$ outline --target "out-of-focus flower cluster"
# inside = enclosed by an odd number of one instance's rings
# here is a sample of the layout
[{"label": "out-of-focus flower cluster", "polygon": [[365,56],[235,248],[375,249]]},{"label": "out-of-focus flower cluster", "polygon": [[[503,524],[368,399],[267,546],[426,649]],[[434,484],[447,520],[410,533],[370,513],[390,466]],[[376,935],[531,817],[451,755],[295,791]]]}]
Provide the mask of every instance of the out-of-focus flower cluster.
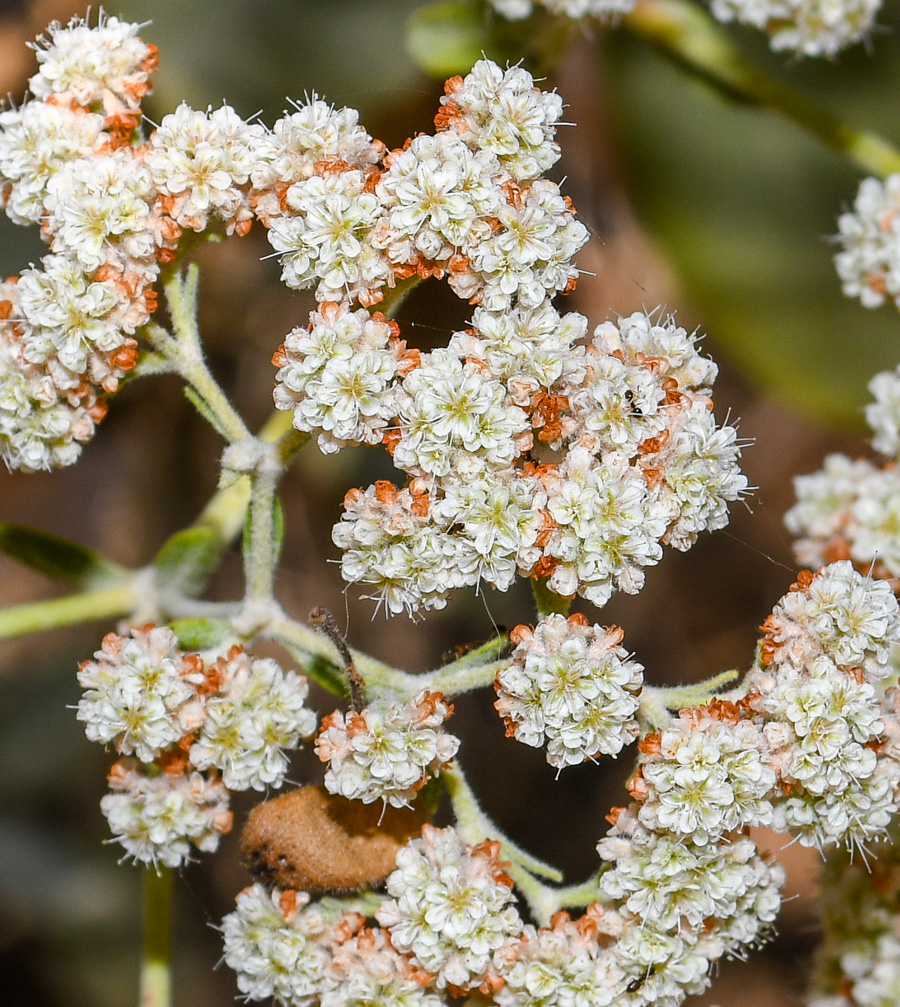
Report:
[{"label": "out-of-focus flower cluster", "polygon": [[574,18],[589,16],[601,18],[633,10],[635,0],[488,0],[491,6],[504,17],[511,20],[518,20],[530,16],[536,8],[545,8],[549,13]]},{"label": "out-of-focus flower cluster", "polygon": [[806,1002],[809,1007],[892,1007],[900,994],[900,864],[897,857],[898,830],[892,826],[887,842],[878,844],[867,858],[851,858],[845,853],[836,853],[829,857],[822,878],[820,902],[824,920],[824,941],[817,954],[814,986]]},{"label": "out-of-focus flower cluster", "polygon": [[[790,51],[803,56],[834,56],[843,48],[868,37],[881,6],[881,0],[711,0],[711,11],[715,18],[724,23],[735,21],[761,29],[769,35],[771,49],[777,51]],[[504,17],[513,20],[524,19],[541,7],[552,14],[578,18],[589,16],[608,19],[612,16],[629,12],[635,7],[635,0],[488,0],[491,7]]]},{"label": "out-of-focus flower cluster", "polygon": [[229,790],[264,789],[281,786],[288,767],[287,752],[315,730],[316,717],[305,705],[307,681],[292,671],[284,672],[273,659],[255,659],[238,646],[208,664],[197,654],[182,654],[172,631],[166,627],[134,628],[127,637],[108,633],[94,659],[81,663],[77,679],[84,690],[76,712],[91,740],[114,745],[120,757],[109,773],[110,792],[100,803],[116,840],[135,861],[176,867],[190,859],[191,845],[202,851],[216,850],[220,835],[230,830]]},{"label": "out-of-focus flower cluster", "polygon": [[323,720],[315,745],[316,755],[329,766],[323,782],[329,792],[368,803],[381,800],[395,807],[407,806],[421,788],[451,762],[459,747],[459,739],[443,730],[442,725],[454,709],[441,694],[424,690],[411,701],[388,703],[342,714],[337,710]]},{"label": "out-of-focus flower cluster", "polygon": [[881,6],[881,0],[711,0],[712,15],[723,22],[735,21],[761,29],[769,35],[771,49],[777,51],[790,51],[803,56],[835,56],[840,50],[869,36]]},{"label": "out-of-focus flower cluster", "polygon": [[870,308],[878,307],[890,299],[900,307],[900,174],[892,174],[883,180],[872,177],[865,178],[861,183],[851,211],[842,214],[838,219],[839,233],[836,239],[843,248],[835,257],[835,264],[845,295],[859,299],[863,306]]},{"label": "out-of-focus flower cluster", "polygon": [[841,453],[828,456],[821,471],[795,478],[794,484],[797,501],[785,516],[787,527],[797,539],[793,547],[799,563],[812,566],[847,558],[862,572],[890,580],[896,591],[900,570],[900,472],[896,464],[900,452],[900,374],[899,370],[877,374],[869,386],[876,399],[866,407],[866,418],[873,433],[872,445],[889,459],[880,465],[869,459],[852,460]]}]

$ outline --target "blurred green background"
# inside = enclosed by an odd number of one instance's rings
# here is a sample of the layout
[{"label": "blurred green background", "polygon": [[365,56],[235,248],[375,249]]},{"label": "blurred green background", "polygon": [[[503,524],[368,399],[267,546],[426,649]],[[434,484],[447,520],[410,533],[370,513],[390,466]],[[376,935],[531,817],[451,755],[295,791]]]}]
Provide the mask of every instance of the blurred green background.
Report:
[{"label": "blurred green background", "polygon": [[[619,597],[601,613],[581,605],[597,622],[620,624],[651,682],[695,680],[751,661],[756,628],[792,580],[793,563],[780,516],[791,503],[791,475],[817,468],[827,450],[865,451],[860,411],[871,375],[900,361],[900,320],[892,307],[870,312],[843,298],[831,264],[836,215],[854,198],[859,171],[776,115],[729,102],[622,30],[584,26],[547,75],[568,102],[562,161],[555,169],[595,237],[578,259],[588,273],[564,306],[584,311],[593,322],[665,303],[686,327],[707,333],[704,345],[723,367],[716,397],[720,420],[729,412],[749,439],[745,469],[757,491],[726,532],[704,537],[689,554],[667,555],[639,597]],[[140,870],[117,864],[98,805],[110,756],[86,741],[70,707],[78,701],[75,664],[93,651],[110,626],[96,625],[0,645],[0,997],[5,1005],[113,1007],[135,1001]],[[219,1],[121,3],[108,12],[148,23],[143,36],[160,47],[161,63],[147,114],[157,121],[183,99],[200,108],[227,100],[243,114],[274,121],[290,99],[313,93],[359,109],[369,131],[393,145],[430,126],[442,85],[416,67],[404,43],[409,16],[423,6],[415,0]],[[146,563],[167,535],[192,519],[214,487],[220,444],[167,378],[125,389],[78,465],[62,472],[29,476],[0,473],[0,519],[33,523],[83,542],[124,563]],[[459,599],[420,622],[371,620],[372,605],[343,592],[330,535],[345,490],[391,472],[383,455],[358,449],[325,459],[310,446],[284,486],[288,534],[278,593],[295,616],[321,604],[335,612],[353,644],[410,669],[434,666],[448,648],[532,618],[528,590]],[[589,873],[609,805],[622,802],[626,762],[570,768],[557,779],[541,754],[508,742],[487,692],[459,701],[453,729],[464,736],[461,761],[499,822],[528,847],[565,868],[571,881]],[[260,424],[271,408],[272,353],[291,326],[304,322],[311,299],[283,289],[261,233],[202,250],[202,322],[214,368],[251,424]],[[731,28],[749,58],[847,118],[900,143],[898,6],[887,5],[870,47],[858,46],[832,63],[772,56],[759,32]],[[201,1006],[231,1002],[236,988],[227,969],[213,970],[220,953],[215,924],[248,879],[238,863],[236,835],[181,875],[177,897],[176,1004]],[[791,890],[803,896],[785,907],[779,940],[746,971],[727,967],[705,1003],[776,1006],[795,1002],[803,977],[797,963],[811,945],[811,880],[816,858],[790,850]],[[0,6],[0,91],[20,95],[32,67],[24,42],[51,20],[85,10],[49,0]],[[407,339],[424,347],[441,342],[471,311],[433,282],[418,289],[399,315]],[[0,221],[0,271],[10,275],[44,254],[37,234]],[[501,27],[478,6],[463,51],[510,54],[525,36]],[[0,604],[53,595],[55,586],[0,559]],[[240,591],[240,559],[231,555],[213,589],[222,598]],[[307,754],[298,759],[292,779],[313,780],[317,769]],[[236,800],[238,824],[255,797]]]}]

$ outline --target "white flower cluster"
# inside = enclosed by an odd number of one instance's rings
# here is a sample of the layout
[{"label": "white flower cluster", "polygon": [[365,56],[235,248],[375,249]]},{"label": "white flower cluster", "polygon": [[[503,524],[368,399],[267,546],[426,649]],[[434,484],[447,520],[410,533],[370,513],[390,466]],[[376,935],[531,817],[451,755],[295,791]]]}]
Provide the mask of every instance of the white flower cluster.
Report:
[{"label": "white flower cluster", "polygon": [[318,445],[324,453],[332,453],[351,443],[379,444],[389,421],[395,414],[394,381],[416,360],[415,351],[407,355],[405,344],[398,338],[399,327],[377,312],[373,314],[362,308],[354,311],[346,304],[324,302],[312,313],[309,328],[294,328],[272,360],[279,367],[274,401],[279,409],[294,409],[293,424],[297,430],[318,431]]},{"label": "white flower cluster", "polygon": [[428,978],[393,947],[381,929],[363,927],[363,917],[350,912],[329,923],[318,906],[310,906],[307,892],[267,890],[257,883],[238,895],[236,909],[224,918],[222,926],[225,948],[224,961],[236,972],[238,986],[245,1000],[264,1000],[270,998],[289,1007],[360,1007],[377,1004],[381,1007],[442,1007],[444,999],[426,986]]},{"label": "white flower cluster", "polygon": [[191,860],[192,848],[204,852],[215,852],[221,836],[232,828],[233,815],[229,808],[229,793],[220,778],[191,770],[184,755],[162,759],[148,766],[133,758],[121,758],[112,765],[108,779],[110,792],[100,800],[101,810],[106,817],[114,839],[124,847],[126,855],[136,862],[176,868]]},{"label": "white flower cluster", "polygon": [[348,712],[345,716],[339,710],[324,718],[315,745],[316,754],[328,767],[323,783],[330,793],[369,803],[380,800],[395,807],[407,806],[420,788],[441,772],[455,756],[460,744],[459,739],[443,730],[441,726],[454,710],[442,694],[424,690],[408,703],[397,702]]},{"label": "white flower cluster", "polygon": [[236,971],[239,989],[248,1000],[274,999],[291,1007],[357,1007],[361,1004],[383,1004],[393,1007],[438,1007],[446,1002],[440,990],[473,990],[486,981],[523,928],[512,902],[511,882],[497,862],[498,842],[485,842],[474,848],[466,845],[453,828],[439,829],[426,825],[420,839],[413,839],[398,852],[396,869],[387,880],[388,896],[375,914],[381,927],[365,928],[360,914],[347,913],[328,925],[323,915],[324,906],[309,905],[309,895],[305,892],[270,890],[257,883],[238,896],[236,910],[224,918],[225,962]]},{"label": "white flower cluster", "polygon": [[106,411],[102,393],[112,393],[137,360],[135,333],[156,306],[151,286],[157,273],[155,240],[149,219],[152,179],[129,143],[140,119],[140,104],[156,61],[156,51],[137,37],[138,26],[103,16],[94,29],[78,18],[65,27],[54,24],[36,48],[40,70],[30,80],[31,99],[0,114],[0,200],[11,220],[19,224],[38,223],[52,253],[16,280],[0,286],[0,455],[9,467],[34,470],[72,463]]},{"label": "white flower cluster", "polygon": [[487,583],[505,591],[518,575],[547,578],[550,589],[567,597],[577,593],[602,606],[617,587],[633,594],[643,586],[643,568],[660,560],[663,543],[687,550],[700,532],[727,524],[727,505],[747,489],[738,465],[740,446],[733,426],[715,426],[710,389],[717,368],[697,352],[693,339],[671,319],[657,319],[642,312],[598,327],[589,346],[574,342],[585,332],[586,320],[577,313],[561,317],[547,302],[534,309],[519,308],[502,315],[480,308],[469,331],[454,334],[448,347],[409,358],[408,374],[395,384],[392,396],[396,419],[383,436],[396,464],[413,478],[402,491],[384,482],[346,495],[344,516],[332,535],[343,552],[342,569],[345,580],[370,584],[388,612],[444,606],[450,589]]},{"label": "white flower cluster", "polygon": [[536,7],[546,9],[549,13],[577,19],[587,16],[606,17],[619,13],[626,13],[633,9],[635,0],[489,0],[492,7],[503,16],[510,20],[518,20],[530,16]]},{"label": "white flower cluster", "polygon": [[[868,37],[881,6],[881,0],[712,0],[711,9],[714,16],[723,23],[734,21],[761,29],[769,35],[771,48],[776,51],[789,50],[804,56],[834,56],[843,48]],[[572,18],[595,17],[609,19],[618,14],[626,14],[634,8],[636,0],[489,0],[490,5],[501,15],[511,21],[529,17],[536,8],[542,8],[553,14]]]},{"label": "white flower cluster", "polygon": [[204,113],[182,105],[145,139],[140,106],[157,60],[155,47],[137,37],[140,26],[101,14],[95,27],[76,17],[65,27],[54,25],[36,47],[39,70],[30,80],[30,98],[0,114],[0,201],[10,219],[19,224],[39,224],[51,254],[0,289],[0,456],[10,468],[34,470],[72,464],[106,412],[104,394],[112,394],[138,361],[137,337],[156,307],[155,284],[161,263],[172,261],[184,228],[202,232],[217,220],[228,233],[246,233],[252,219],[250,174],[268,149],[269,135],[261,125],[247,124],[228,106]]},{"label": "white flower cluster", "polygon": [[900,174],[893,174],[882,180],[872,177],[865,178],[860,184],[852,210],[842,214],[838,219],[839,232],[837,239],[843,249],[834,257],[835,264],[845,295],[859,299],[863,306],[870,308],[880,307],[888,298],[900,307]]},{"label": "white flower cluster", "polygon": [[135,860],[175,866],[188,859],[188,839],[200,850],[216,849],[218,826],[214,834],[203,824],[211,820],[221,826],[228,808],[228,791],[281,786],[288,767],[287,752],[315,731],[315,715],[305,707],[307,681],[293,672],[284,672],[272,659],[254,659],[238,647],[207,666],[198,654],[182,654],[170,628],[150,626],[132,630],[129,638],[109,633],[93,660],[81,663],[77,678],[84,691],[76,713],[91,740],[114,744],[119,754],[135,758],[119,760],[110,777],[112,792],[101,804],[115,836]]},{"label": "white flower cluster", "polygon": [[711,7],[713,15],[722,22],[735,21],[761,29],[769,35],[770,47],[775,51],[790,51],[803,56],[835,56],[840,50],[869,36],[881,5],[881,0],[712,0]]},{"label": "white flower cluster", "polygon": [[783,868],[761,856],[752,840],[743,836],[720,834],[699,845],[689,837],[643,827],[635,806],[617,811],[612,831],[598,845],[598,853],[609,866],[601,875],[600,886],[605,896],[618,904],[622,934],[613,946],[619,971],[624,973],[624,999],[610,1002],[640,1005],[681,1003],[685,996],[701,992],[709,986],[711,965],[723,955],[734,955],[765,940],[782,903],[779,892],[785,878]]},{"label": "white flower cluster", "polygon": [[377,909],[376,919],[388,932],[392,948],[411,957],[412,964],[432,974],[438,987],[478,987],[486,978],[496,955],[509,946],[523,925],[513,904],[512,883],[498,862],[499,842],[487,841],[474,848],[466,845],[454,828],[438,829],[425,824],[421,839],[412,840],[397,854],[397,869],[387,878],[388,899]]},{"label": "white flower cluster", "polygon": [[655,832],[690,841],[695,847],[704,847],[726,833],[736,832],[746,826],[770,824],[774,812],[768,799],[775,785],[775,773],[766,762],[767,746],[761,725],[740,717],[740,710],[733,705],[714,700],[709,706],[683,710],[673,724],[641,741],[642,756],[638,776],[629,783],[630,793],[641,801],[638,818],[642,826]]},{"label": "white flower cluster", "polygon": [[867,459],[852,461],[844,455],[834,454],[827,457],[821,471],[794,479],[797,502],[785,516],[785,524],[796,537],[793,550],[801,563],[812,567],[837,559],[850,559],[861,571],[871,571],[875,576],[893,579],[900,577],[900,475],[896,461],[900,451],[900,370],[877,374],[869,386],[876,400],[866,407],[866,418],[874,433],[872,445],[890,459],[881,466]]},{"label": "white flower cluster", "polygon": [[503,71],[489,60],[481,60],[466,78],[449,80],[435,135],[419,135],[391,153],[358,128],[355,112],[331,110],[314,101],[317,129],[293,121],[311,116],[302,109],[276,126],[270,150],[255,173],[251,198],[282,261],[284,282],[295,288],[315,287],[318,301],[357,300],[367,307],[383,298],[384,288],[410,276],[445,276],[459,295],[499,311],[517,303],[534,307],[573,283],[578,273],[570,260],[589,236],[556,184],[539,176],[558,159],[559,149],[553,137],[563,106],[558,96],[537,90],[530,75],[519,66]]},{"label": "white flower cluster", "polygon": [[817,954],[811,992],[806,1001],[808,1007],[893,1007],[900,992],[900,872],[895,845],[898,838],[894,827],[887,842],[875,847],[865,861],[842,852],[829,856],[822,878],[820,901],[825,929],[824,943]]},{"label": "white flower cluster", "polygon": [[861,577],[847,560],[822,569],[817,575],[804,574],[766,620],[759,666],[746,679],[749,707],[766,719],[764,730],[781,795],[774,799],[774,828],[797,834],[801,843],[822,848],[835,842],[860,843],[882,835],[900,801],[900,766],[883,737],[894,728],[885,721],[894,717],[879,697],[879,687],[891,673],[890,650],[900,637],[900,613],[888,583]]},{"label": "white flower cluster", "polygon": [[583,615],[564,616],[552,613],[533,628],[518,625],[509,636],[516,645],[511,664],[499,671],[494,685],[499,697],[494,705],[507,724],[507,734],[532,747],[547,746],[546,760],[558,769],[603,755],[616,755],[638,735],[637,712],[644,668],[629,658],[626,650],[620,646],[624,633],[617,627],[590,626]]},{"label": "white flower cluster", "polygon": [[306,1007],[315,1003],[326,970],[328,958],[327,945],[321,939],[329,930],[317,908],[308,908],[309,895],[291,890],[282,892],[277,889],[270,892],[256,884],[238,894],[235,910],[223,918],[224,958],[227,965],[236,972],[238,987],[245,1000],[261,1000],[274,997],[276,1002],[294,1007]]}]

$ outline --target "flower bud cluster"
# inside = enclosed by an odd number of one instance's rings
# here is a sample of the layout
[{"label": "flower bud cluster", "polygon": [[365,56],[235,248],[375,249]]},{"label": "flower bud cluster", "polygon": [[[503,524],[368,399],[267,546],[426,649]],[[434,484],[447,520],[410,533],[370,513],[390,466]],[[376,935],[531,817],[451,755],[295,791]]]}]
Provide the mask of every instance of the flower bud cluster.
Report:
[{"label": "flower bud cluster", "polygon": [[838,275],[843,285],[843,292],[849,297],[858,298],[863,306],[870,308],[879,307],[889,299],[900,307],[900,174],[892,174],[883,180],[873,177],[866,178],[861,182],[852,210],[840,215],[838,222],[839,233],[837,239],[842,249],[834,258]]},{"label": "flower bud cluster", "polygon": [[829,856],[821,881],[820,905],[825,929],[824,941],[816,956],[812,989],[806,1000],[808,1007],[890,1007],[896,1002],[900,981],[900,866],[896,853],[897,831],[894,826],[889,833],[888,842],[878,844],[865,859],[852,857],[843,852]]},{"label": "flower bud cluster", "polygon": [[873,446],[890,460],[880,465],[867,459],[852,461],[844,455],[834,454],[827,457],[822,471],[795,478],[794,484],[797,501],[785,516],[785,524],[795,537],[794,550],[799,562],[812,566],[840,559],[849,559],[861,571],[895,581],[900,575],[900,482],[897,459],[900,454],[900,369],[876,375],[868,385],[876,400],[866,407],[865,415],[873,434]]},{"label": "flower bud cluster", "polygon": [[510,665],[498,672],[495,687],[499,697],[494,705],[505,721],[508,735],[531,747],[547,746],[546,761],[559,769],[604,755],[616,755],[638,735],[637,712],[644,668],[630,658],[622,646],[623,631],[616,627],[590,626],[583,615],[564,616],[552,613],[533,629],[518,625],[509,636],[516,645]]},{"label": "flower bud cluster", "polygon": [[501,316],[480,308],[469,331],[455,333],[448,347],[410,358],[407,373],[393,388],[394,421],[383,437],[396,465],[412,477],[402,491],[386,482],[347,494],[344,516],[332,535],[344,552],[342,569],[345,580],[372,585],[388,612],[444,606],[450,589],[487,583],[505,591],[519,575],[546,578],[550,589],[567,597],[578,593],[602,606],[616,588],[635,594],[644,583],[643,568],[660,560],[663,543],[687,550],[700,532],[727,524],[727,503],[741,496],[747,483],[738,466],[740,447],[734,427],[715,425],[710,389],[717,368],[695,350],[694,339],[672,321],[641,313],[597,327],[588,346],[574,342],[586,331],[586,320],[576,313],[562,317],[547,303],[536,309],[518,309]]},{"label": "flower bud cluster", "polygon": [[442,694],[423,690],[411,702],[368,707],[360,711],[350,711],[345,715],[337,711],[324,718],[315,745],[316,755],[329,766],[323,782],[329,792],[368,803],[381,800],[395,807],[407,806],[423,786],[442,771],[455,756],[460,744],[459,739],[443,730],[441,726],[454,710]]},{"label": "flower bud cluster", "polygon": [[176,866],[189,859],[189,842],[202,851],[216,849],[219,833],[229,830],[228,791],[281,786],[288,767],[287,752],[315,730],[315,715],[305,707],[307,681],[293,672],[284,672],[272,659],[254,659],[238,646],[208,665],[198,654],[182,654],[170,628],[147,626],[124,636],[108,633],[94,659],[80,664],[78,679],[84,691],[76,712],[91,740],[113,744],[122,757],[110,773],[111,792],[101,803],[116,839],[136,861]]}]

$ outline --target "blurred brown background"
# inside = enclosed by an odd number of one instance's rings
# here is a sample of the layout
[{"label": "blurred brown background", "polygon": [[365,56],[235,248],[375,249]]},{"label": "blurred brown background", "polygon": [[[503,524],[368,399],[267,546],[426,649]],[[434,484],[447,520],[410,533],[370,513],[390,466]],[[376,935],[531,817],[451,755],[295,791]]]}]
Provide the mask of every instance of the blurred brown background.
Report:
[{"label": "blurred brown background", "polygon": [[[828,451],[866,452],[860,409],[870,375],[900,360],[900,327],[893,308],[870,313],[841,297],[826,239],[859,182],[854,169],[773,115],[725,102],[623,32],[585,31],[550,79],[568,102],[563,159],[555,170],[596,238],[578,259],[587,274],[564,306],[585,312],[593,322],[665,303],[688,329],[700,326],[721,370],[716,396],[719,419],[730,413],[754,444],[745,452],[745,471],[756,490],[726,531],[704,537],[689,554],[668,554],[637,597],[618,597],[602,613],[580,605],[595,621],[618,624],[654,684],[695,680],[751,662],[757,627],[792,580],[793,564],[781,517],[792,501],[791,476],[817,468]],[[138,958],[140,870],[117,864],[99,808],[109,756],[86,740],[70,706],[77,702],[76,663],[91,653],[110,626],[94,625],[3,644],[0,651],[0,985],[9,1007],[108,1007],[135,1002]],[[199,108],[227,99],[240,113],[275,120],[291,97],[311,92],[360,109],[366,128],[392,146],[431,124],[441,85],[418,72],[403,48],[404,25],[417,0],[348,0],[129,2],[108,11],[149,24],[142,34],[160,46],[161,62],[148,112],[156,122],[183,98]],[[0,520],[30,522],[98,549],[121,563],[145,564],[167,535],[192,519],[214,488],[221,444],[187,404],[176,380],[140,382],[117,397],[99,435],[74,468],[48,475],[0,475]],[[388,462],[375,451],[351,450],[326,459],[308,446],[284,487],[288,539],[278,589],[287,609],[300,617],[316,604],[332,609],[354,645],[411,670],[433,667],[449,648],[532,618],[528,589],[461,598],[421,621],[372,619],[372,605],[344,592],[329,535],[345,490],[390,473]],[[461,761],[497,821],[526,847],[563,867],[572,881],[590,873],[608,807],[621,802],[628,759],[568,769],[557,779],[540,752],[506,741],[487,692],[460,699],[452,729],[464,736]],[[311,299],[283,289],[261,233],[202,250],[202,322],[213,367],[252,426],[260,423],[271,409],[272,353],[290,327],[305,321]],[[736,31],[749,56],[851,119],[900,141],[894,98],[900,73],[897,6],[888,5],[869,53],[859,46],[832,64],[772,57],[757,32]],[[248,879],[238,863],[235,836],[181,874],[177,892],[176,1003],[204,1007],[231,1002],[236,990],[228,969],[213,970],[220,953],[216,924]],[[816,925],[812,911],[816,857],[794,846],[780,854],[791,872],[779,937],[748,966],[726,965],[709,995],[694,1002],[732,1007],[797,1004]],[[25,39],[85,8],[49,0],[0,4],[0,92],[21,95],[34,63]],[[417,290],[399,316],[408,340],[427,348],[466,322],[469,310],[442,287],[430,283]],[[12,274],[44,254],[37,235],[0,220],[0,272]],[[0,604],[52,596],[56,587],[0,558]],[[240,563],[230,556],[214,586],[217,597],[235,597],[240,590]],[[309,755],[298,757],[294,780],[316,778]],[[236,800],[238,824],[256,795]]]}]

